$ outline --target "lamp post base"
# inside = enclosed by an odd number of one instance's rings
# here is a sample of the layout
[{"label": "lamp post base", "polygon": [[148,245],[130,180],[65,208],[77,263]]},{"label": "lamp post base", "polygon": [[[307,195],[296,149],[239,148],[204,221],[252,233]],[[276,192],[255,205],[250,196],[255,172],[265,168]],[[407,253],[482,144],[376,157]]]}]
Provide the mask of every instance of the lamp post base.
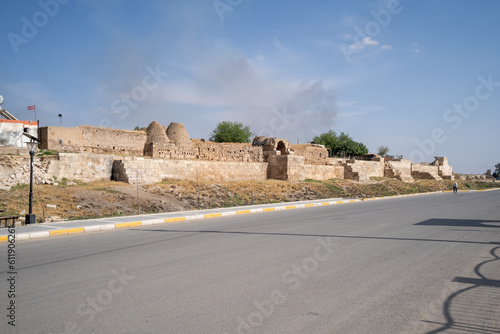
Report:
[{"label": "lamp post base", "polygon": [[26,225],[31,224],[35,224],[36,222],[36,215],[34,214],[27,214],[25,217],[25,223]]}]

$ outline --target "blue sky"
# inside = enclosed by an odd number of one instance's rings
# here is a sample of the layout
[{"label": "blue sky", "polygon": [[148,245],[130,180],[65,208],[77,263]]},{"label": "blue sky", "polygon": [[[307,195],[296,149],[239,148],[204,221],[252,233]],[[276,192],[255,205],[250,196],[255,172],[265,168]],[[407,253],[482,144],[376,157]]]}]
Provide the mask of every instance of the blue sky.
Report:
[{"label": "blue sky", "polygon": [[39,1],[6,1],[2,2],[0,92],[5,98],[4,108],[23,120],[35,119],[26,106],[35,104],[41,125],[59,125],[58,114],[62,114],[62,126],[90,125],[126,129],[146,126],[154,119],[167,126],[170,122],[183,122],[192,138],[207,138],[219,121],[237,121],[249,125],[254,134],[287,138],[291,143],[311,141],[314,136],[327,131],[346,132],[375,152],[380,145],[388,145],[391,154],[402,155],[415,161],[433,161],[433,156],[447,156],[457,173],[482,173],[500,162],[498,120],[500,105],[500,39],[500,2],[495,0],[469,1],[460,0],[272,1],[242,0],[129,1],[123,0],[43,0]]}]

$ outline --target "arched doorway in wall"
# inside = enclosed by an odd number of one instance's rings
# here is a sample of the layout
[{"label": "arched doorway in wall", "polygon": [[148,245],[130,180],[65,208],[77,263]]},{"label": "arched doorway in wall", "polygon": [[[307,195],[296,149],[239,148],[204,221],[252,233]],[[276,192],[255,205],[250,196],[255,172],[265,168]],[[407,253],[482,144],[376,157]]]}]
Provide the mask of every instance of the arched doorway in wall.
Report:
[{"label": "arched doorway in wall", "polygon": [[285,155],[286,153],[286,147],[283,141],[279,141],[276,148],[277,151],[281,151],[281,155]]}]

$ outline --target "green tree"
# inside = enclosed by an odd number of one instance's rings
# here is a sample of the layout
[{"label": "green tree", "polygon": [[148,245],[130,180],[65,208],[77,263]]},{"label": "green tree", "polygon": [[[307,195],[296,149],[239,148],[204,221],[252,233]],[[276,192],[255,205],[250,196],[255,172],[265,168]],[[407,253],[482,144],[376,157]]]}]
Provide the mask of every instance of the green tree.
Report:
[{"label": "green tree", "polygon": [[336,148],[338,144],[338,137],[336,133],[332,130],[329,130],[328,132],[320,134],[319,136],[315,136],[313,139],[314,143],[323,145],[328,148],[330,148],[329,154],[334,154],[334,148]]},{"label": "green tree", "polygon": [[252,133],[249,126],[244,126],[242,123],[226,121],[218,123],[216,127],[210,135],[210,140],[216,142],[220,143],[224,142],[245,143],[249,143],[252,135]]},{"label": "green tree", "polygon": [[140,130],[139,126],[136,126],[134,129],[134,131],[139,131]]},{"label": "green tree", "polygon": [[368,153],[368,149],[363,143],[354,141],[347,133],[341,132],[339,136],[332,130],[329,131],[313,138],[314,143],[321,144],[328,148],[330,148],[333,155],[336,156],[360,156],[364,155]]},{"label": "green tree", "polygon": [[496,178],[498,178],[500,175],[500,163],[499,163],[495,165],[495,171],[492,176]]},{"label": "green tree", "polygon": [[388,146],[379,146],[378,148],[378,152],[377,154],[383,157],[384,157],[388,154],[390,150],[389,150]]}]

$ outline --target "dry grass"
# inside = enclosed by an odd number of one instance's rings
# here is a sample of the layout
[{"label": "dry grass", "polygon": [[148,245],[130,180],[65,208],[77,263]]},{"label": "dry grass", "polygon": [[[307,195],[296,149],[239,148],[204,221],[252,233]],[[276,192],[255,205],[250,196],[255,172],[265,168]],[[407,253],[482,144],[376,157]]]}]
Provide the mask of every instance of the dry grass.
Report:
[{"label": "dry grass", "polygon": [[[253,204],[258,204],[341,197],[346,198],[362,198],[447,190],[451,190],[453,181],[418,180],[412,183],[404,183],[396,179],[378,178],[367,182],[357,182],[350,180],[337,180],[319,181],[309,180],[294,183],[273,180],[221,182],[165,180],[161,183],[141,186],[138,193],[136,186],[118,182],[106,181],[87,184],[81,183],[70,185],[63,181],[56,186],[46,185],[34,185],[34,212],[40,220],[50,216],[57,216],[67,219],[76,219],[148,213],[208,208],[226,207]],[[7,214],[19,215],[28,210],[29,185],[22,185],[13,188],[9,191],[0,191],[0,208]],[[465,181],[459,183],[460,190],[500,187],[500,182]],[[48,208],[47,204],[55,205],[57,208]]]}]

